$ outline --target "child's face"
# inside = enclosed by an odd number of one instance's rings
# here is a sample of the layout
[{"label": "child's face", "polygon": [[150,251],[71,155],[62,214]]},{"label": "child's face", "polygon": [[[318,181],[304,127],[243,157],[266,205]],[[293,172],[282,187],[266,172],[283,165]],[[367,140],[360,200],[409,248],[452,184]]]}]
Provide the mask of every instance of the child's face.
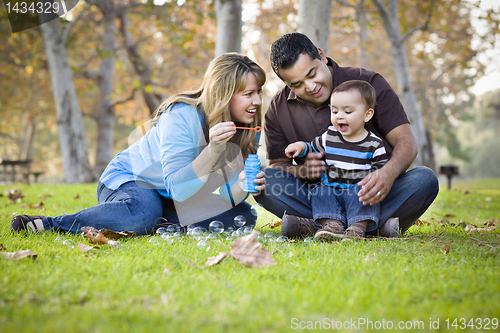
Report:
[{"label": "child's face", "polygon": [[331,120],[332,124],[346,140],[355,142],[363,139],[367,133],[363,125],[372,118],[374,111],[366,105],[360,94],[357,90],[350,90],[352,91],[336,92],[331,95],[330,103],[331,113]]}]

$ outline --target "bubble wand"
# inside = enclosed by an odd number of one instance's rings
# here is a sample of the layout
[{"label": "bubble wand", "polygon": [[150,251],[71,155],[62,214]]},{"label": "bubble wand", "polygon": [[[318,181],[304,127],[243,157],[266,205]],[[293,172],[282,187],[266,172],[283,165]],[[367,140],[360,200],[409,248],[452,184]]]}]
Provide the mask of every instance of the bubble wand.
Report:
[{"label": "bubble wand", "polygon": [[254,127],[256,128],[248,127],[238,127],[235,125],[232,126],[235,127],[237,129],[249,130],[253,130],[257,133],[261,131],[262,130],[260,126]]}]

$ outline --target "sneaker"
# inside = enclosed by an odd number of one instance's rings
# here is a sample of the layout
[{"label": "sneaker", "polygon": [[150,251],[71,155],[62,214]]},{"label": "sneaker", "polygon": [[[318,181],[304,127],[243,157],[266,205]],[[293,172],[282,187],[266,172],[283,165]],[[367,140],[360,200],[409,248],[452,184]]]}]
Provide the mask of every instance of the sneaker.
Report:
[{"label": "sneaker", "polygon": [[321,227],[315,223],[313,219],[311,219],[290,215],[286,214],[286,210],[282,218],[281,231],[281,235],[289,238],[293,238],[313,236]]},{"label": "sneaker", "polygon": [[45,231],[42,218],[44,216],[37,216],[19,215],[14,217],[11,221],[11,232],[20,232],[24,231],[30,233],[41,232]]},{"label": "sneaker", "polygon": [[379,236],[392,238],[396,238],[401,236],[401,233],[399,225],[399,218],[397,217],[392,217],[394,218],[389,218],[386,222],[378,231]]},{"label": "sneaker", "polygon": [[346,229],[344,234],[344,238],[349,239],[361,239],[365,237],[366,228],[365,226],[354,223],[351,226]]},{"label": "sneaker", "polygon": [[339,221],[329,221],[322,228],[317,231],[314,237],[317,241],[333,241],[344,237],[344,228],[343,224]]}]

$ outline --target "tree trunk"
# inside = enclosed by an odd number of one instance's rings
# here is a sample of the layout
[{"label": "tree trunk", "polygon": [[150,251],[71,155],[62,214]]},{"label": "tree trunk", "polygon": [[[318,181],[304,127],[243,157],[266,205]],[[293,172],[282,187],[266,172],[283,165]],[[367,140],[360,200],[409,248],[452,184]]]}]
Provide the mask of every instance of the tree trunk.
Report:
[{"label": "tree trunk", "polygon": [[242,29],[242,0],[216,0],[215,2],[217,22],[217,33],[215,51],[215,57],[228,52],[234,52],[241,53]]},{"label": "tree trunk", "polygon": [[368,43],[369,39],[368,32],[368,20],[366,12],[366,7],[365,0],[359,0],[356,6],[356,14],[357,20],[359,27],[359,33],[360,43],[359,58],[358,56],[360,67],[365,68],[370,68],[370,65],[368,53]]},{"label": "tree trunk", "polygon": [[113,140],[114,118],[114,106],[111,97],[113,90],[113,72],[115,61],[114,55],[115,51],[115,8],[113,0],[103,0],[97,4],[103,14],[104,35],[103,44],[104,56],[101,63],[101,67],[97,82],[98,82],[100,93],[100,99],[96,117],[97,123],[97,144],[94,169],[94,175],[98,177],[100,176],[113,156]]},{"label": "tree trunk", "polygon": [[307,35],[316,46],[320,48],[328,56],[329,40],[329,33],[330,17],[332,6],[332,0],[300,0],[298,12],[298,27],[297,31]]},{"label": "tree trunk", "polygon": [[427,165],[434,169],[432,162],[434,160],[432,151],[430,148],[425,129],[421,110],[417,102],[410,77],[404,45],[404,39],[400,31],[397,0],[388,0],[389,8],[388,11],[382,0],[374,0],[380,14],[382,21],[391,43],[392,61],[395,67],[399,91],[399,95],[410,120],[411,126],[416,138],[419,152],[414,162],[414,165]]},{"label": "tree trunk", "polygon": [[69,65],[66,49],[62,37],[60,20],[58,19],[40,25],[42,32],[45,49],[48,61],[56,110],[56,116],[63,163],[63,167],[65,182],[72,183],[92,182],[93,178],[88,157],[88,149],[85,130],[81,111],[73,80],[73,74]]}]

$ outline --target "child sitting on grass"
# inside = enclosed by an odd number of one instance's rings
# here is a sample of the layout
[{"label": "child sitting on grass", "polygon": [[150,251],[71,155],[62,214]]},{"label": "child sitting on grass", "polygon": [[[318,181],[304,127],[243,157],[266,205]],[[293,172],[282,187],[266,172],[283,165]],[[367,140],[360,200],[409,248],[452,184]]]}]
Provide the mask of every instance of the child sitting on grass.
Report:
[{"label": "child sitting on grass", "polygon": [[288,158],[303,157],[311,150],[317,152],[324,152],[327,168],[321,177],[321,181],[311,191],[311,203],[314,220],[323,226],[315,234],[316,240],[329,241],[343,237],[362,238],[367,231],[377,230],[380,212],[380,204],[369,206],[360,202],[357,194],[361,188],[357,183],[371,172],[383,166],[388,160],[383,141],[373,133],[365,129],[365,124],[373,117],[376,98],[375,90],[368,82],[359,80],[353,80],[345,82],[334,89],[330,98],[331,118],[332,124],[325,133],[317,137],[309,144],[301,141],[290,144],[284,151]]}]

